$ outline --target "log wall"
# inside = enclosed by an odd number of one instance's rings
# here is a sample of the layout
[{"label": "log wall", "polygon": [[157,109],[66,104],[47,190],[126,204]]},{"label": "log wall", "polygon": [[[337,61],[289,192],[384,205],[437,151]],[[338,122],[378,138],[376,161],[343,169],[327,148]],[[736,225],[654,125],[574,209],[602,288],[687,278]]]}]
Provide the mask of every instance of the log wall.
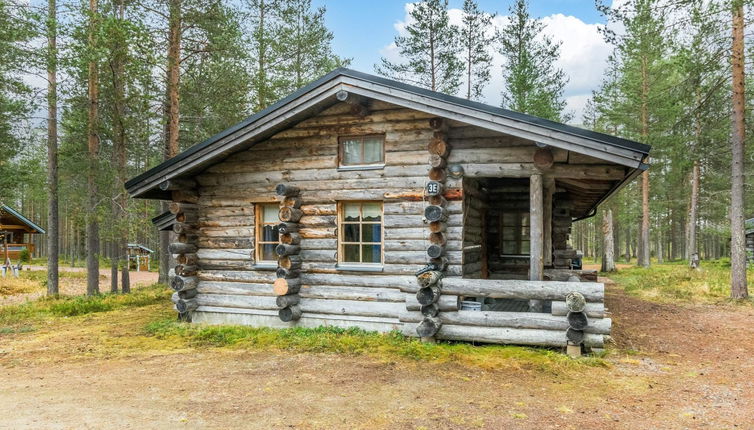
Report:
[{"label": "log wall", "polygon": [[[429,115],[373,100],[366,116],[355,115],[347,103],[339,104],[210,167],[196,177],[197,211],[194,234],[197,286],[192,321],[210,323],[234,323],[276,327],[330,325],[388,331],[407,327],[401,319],[412,305],[407,298],[417,292],[414,273],[429,262],[430,229],[424,218],[428,201],[423,190],[430,179],[444,174],[443,169],[430,171],[428,143],[437,137]],[[530,142],[451,122],[443,135],[452,148],[446,159],[434,161],[444,165],[461,164],[469,181],[448,177],[444,184],[444,256],[448,263],[443,275],[457,280],[465,273],[476,278],[486,277],[487,263],[478,248],[485,219],[486,198],[472,178],[485,175],[527,178],[537,169],[531,160],[538,148]],[[301,189],[303,215],[299,221],[301,271],[297,305],[301,311],[300,321],[281,322],[273,287],[276,266],[258,264],[254,259],[256,204],[279,202],[274,190],[281,182]],[[383,201],[383,264],[380,271],[338,267],[337,226],[337,201],[370,200]],[[338,169],[338,136],[382,134],[385,139],[384,166],[362,170]],[[569,168],[567,151],[553,150],[555,173],[582,178],[585,171]],[[446,299],[444,291],[439,303],[440,314],[457,312],[457,294]],[[457,320],[449,317],[440,337],[455,338]],[[613,167],[599,170],[601,176],[616,176]]]}]

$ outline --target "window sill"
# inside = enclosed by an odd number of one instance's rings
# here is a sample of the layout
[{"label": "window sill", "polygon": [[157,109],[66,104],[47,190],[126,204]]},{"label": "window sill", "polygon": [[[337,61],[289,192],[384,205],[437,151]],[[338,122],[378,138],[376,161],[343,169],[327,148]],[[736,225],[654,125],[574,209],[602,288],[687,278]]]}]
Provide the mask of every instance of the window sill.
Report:
[{"label": "window sill", "polygon": [[260,262],[253,265],[252,264],[252,269],[255,270],[275,270],[279,267],[278,266],[276,262]]},{"label": "window sill", "polygon": [[352,171],[373,170],[377,170],[384,169],[385,165],[383,162],[383,164],[369,165],[363,165],[343,166],[339,166],[336,171]]},{"label": "window sill", "polygon": [[383,272],[383,265],[375,265],[353,264],[337,264],[336,269],[340,271],[370,272]]}]

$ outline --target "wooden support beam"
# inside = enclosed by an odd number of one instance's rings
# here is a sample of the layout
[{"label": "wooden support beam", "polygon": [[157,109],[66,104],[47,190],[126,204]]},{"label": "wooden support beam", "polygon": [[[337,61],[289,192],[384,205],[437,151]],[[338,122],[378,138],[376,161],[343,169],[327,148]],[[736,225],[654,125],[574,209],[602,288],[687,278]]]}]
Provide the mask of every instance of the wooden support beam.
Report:
[{"label": "wooden support beam", "polygon": [[552,266],[552,255],[553,251],[552,240],[552,233],[553,195],[555,188],[555,180],[551,177],[544,177],[543,202],[543,229],[544,245],[543,254],[544,258],[543,262],[543,266],[548,267]]},{"label": "wooden support beam", "polygon": [[159,184],[159,189],[162,191],[189,190],[195,189],[197,187],[197,183],[194,179],[186,178],[174,178],[169,180],[164,181]]}]

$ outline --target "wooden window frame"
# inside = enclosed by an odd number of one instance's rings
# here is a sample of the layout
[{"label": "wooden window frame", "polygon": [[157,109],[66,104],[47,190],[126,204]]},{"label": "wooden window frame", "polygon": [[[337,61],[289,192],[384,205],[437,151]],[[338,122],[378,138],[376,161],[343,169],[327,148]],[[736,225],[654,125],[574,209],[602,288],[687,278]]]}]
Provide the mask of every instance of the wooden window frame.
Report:
[{"label": "wooden window frame", "polygon": [[[384,167],[385,163],[385,134],[370,134],[368,135],[358,135],[338,136],[338,168],[342,169],[377,168]],[[361,140],[361,159],[364,159],[365,140],[376,138],[380,140],[382,145],[381,160],[375,163],[363,164],[345,164],[344,161],[345,156],[344,147],[344,141],[349,140]]]},{"label": "wooden window frame", "polygon": [[502,256],[517,257],[530,257],[531,253],[522,253],[522,242],[530,242],[530,237],[525,238],[522,232],[525,227],[531,228],[530,225],[525,226],[519,223],[516,227],[518,230],[514,240],[515,240],[517,253],[511,254],[505,253],[504,243],[514,241],[504,239],[504,231],[505,227],[504,214],[516,214],[519,221],[522,214],[527,214],[529,219],[531,218],[530,210],[520,209],[522,210],[507,210],[500,214],[498,228],[499,226],[499,244],[500,250],[499,254]]},{"label": "wooden window frame", "polygon": [[[339,266],[355,266],[367,268],[381,268],[384,264],[385,253],[384,240],[384,223],[385,219],[384,212],[384,202],[379,200],[345,200],[337,202],[337,215],[338,227],[337,236],[337,260]],[[345,213],[344,206],[348,204],[358,204],[362,205],[365,203],[379,203],[381,207],[380,222],[367,221],[349,222],[345,222]],[[360,235],[358,242],[344,242],[345,235],[344,226],[346,224],[372,225],[377,224],[381,225],[380,234],[380,242],[363,242],[361,239],[361,229],[359,229]],[[362,245],[373,245],[380,244],[380,263],[374,263],[370,262],[366,263],[362,261],[356,262],[344,261],[344,257],[345,253],[344,248],[345,245],[359,245],[359,259],[363,261],[363,254]],[[363,209],[360,205],[360,218],[363,218]]]},{"label": "wooden window frame", "polygon": [[279,244],[279,240],[274,242],[270,241],[263,241],[263,227],[266,225],[278,225],[280,222],[268,223],[264,223],[264,207],[276,207],[279,211],[279,204],[275,203],[261,202],[259,203],[255,203],[255,241],[254,245],[255,249],[255,264],[264,264],[273,263],[277,264],[277,260],[266,260],[262,259],[262,244]]}]

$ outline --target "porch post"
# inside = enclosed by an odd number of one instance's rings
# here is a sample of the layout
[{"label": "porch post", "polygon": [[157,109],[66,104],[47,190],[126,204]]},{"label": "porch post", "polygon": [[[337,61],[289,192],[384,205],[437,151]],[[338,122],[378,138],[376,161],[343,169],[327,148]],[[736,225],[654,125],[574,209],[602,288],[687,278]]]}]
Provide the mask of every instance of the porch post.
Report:
[{"label": "porch post", "polygon": [[[543,280],[543,252],[544,248],[543,225],[544,212],[543,205],[543,178],[541,174],[535,174],[530,177],[530,280]],[[543,304],[542,300],[529,300],[529,312],[542,312]]]},{"label": "porch post", "polygon": [[544,228],[543,232],[544,238],[544,261],[543,263],[544,267],[551,267],[553,263],[552,258],[553,251],[552,240],[552,218],[553,196],[555,189],[555,180],[551,177],[544,177],[544,193],[543,200]]}]

